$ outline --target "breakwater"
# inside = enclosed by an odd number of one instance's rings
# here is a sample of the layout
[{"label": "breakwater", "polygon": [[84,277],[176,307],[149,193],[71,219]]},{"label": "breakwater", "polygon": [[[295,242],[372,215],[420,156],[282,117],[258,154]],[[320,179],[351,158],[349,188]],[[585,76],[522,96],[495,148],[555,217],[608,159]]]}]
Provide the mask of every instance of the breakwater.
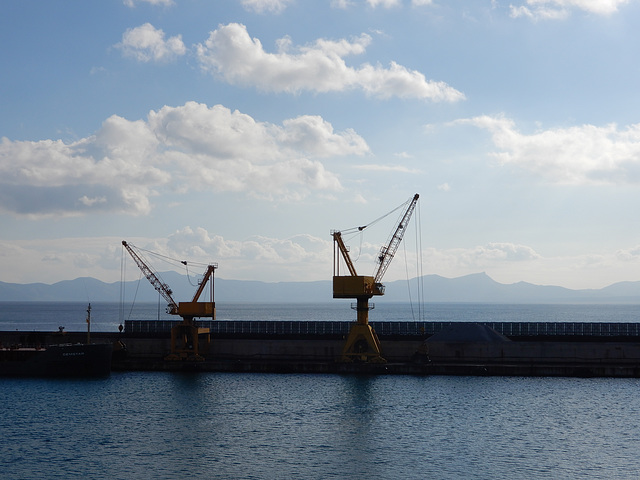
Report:
[{"label": "breakwater", "polygon": [[[343,344],[351,323],[345,322],[264,321],[223,321],[201,322],[202,326],[211,328],[211,342],[201,344],[204,362],[168,362],[163,359],[170,352],[170,330],[176,321],[126,321],[123,333],[93,333],[92,342],[115,344],[113,370],[182,370],[205,371],[362,373],[437,375],[593,376],[606,377],[640,377],[640,323],[487,322],[477,323],[449,322],[371,322],[382,343],[383,356],[388,362],[381,364],[347,364],[339,362]],[[29,345],[86,341],[86,333],[2,332],[0,339],[4,345],[18,344]]]}]

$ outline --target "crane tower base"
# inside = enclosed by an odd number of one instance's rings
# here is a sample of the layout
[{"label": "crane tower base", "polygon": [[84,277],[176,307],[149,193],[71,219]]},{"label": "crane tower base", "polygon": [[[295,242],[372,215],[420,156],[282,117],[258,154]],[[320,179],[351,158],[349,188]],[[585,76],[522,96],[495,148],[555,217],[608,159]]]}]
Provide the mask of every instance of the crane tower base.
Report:
[{"label": "crane tower base", "polygon": [[171,329],[171,353],[164,359],[168,361],[180,361],[184,360],[191,361],[204,361],[204,357],[199,352],[200,348],[200,337],[204,335],[205,347],[207,351],[210,343],[210,328],[200,328],[194,324],[192,320],[183,320],[184,322],[175,326]]},{"label": "crane tower base", "polygon": [[354,323],[351,327],[350,331],[342,351],[341,362],[346,363],[358,362],[375,363],[387,363],[381,354],[380,342],[374,329],[368,323],[364,324],[360,323]]}]

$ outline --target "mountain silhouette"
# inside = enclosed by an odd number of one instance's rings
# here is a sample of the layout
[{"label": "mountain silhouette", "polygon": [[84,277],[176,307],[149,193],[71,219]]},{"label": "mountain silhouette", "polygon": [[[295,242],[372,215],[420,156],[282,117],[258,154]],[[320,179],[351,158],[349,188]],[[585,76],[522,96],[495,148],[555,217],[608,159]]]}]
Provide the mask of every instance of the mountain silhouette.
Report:
[{"label": "mountain silhouette", "polygon": [[[513,303],[640,303],[640,282],[619,282],[601,289],[591,289],[575,290],[557,286],[545,286],[522,282],[511,284],[502,284],[495,281],[484,272],[449,279],[438,275],[427,275],[417,279],[386,282],[385,296],[375,300],[389,302],[402,302],[422,300],[428,302]],[[119,302],[122,294],[125,301],[158,302],[159,295],[144,277],[137,281],[106,283],[90,277],[82,277],[50,284],[39,283],[21,284],[0,282],[0,301],[84,301]],[[332,284],[330,280],[309,282],[271,282],[232,280],[214,278],[214,297],[216,302],[239,303],[299,303],[326,302],[332,300]],[[175,302],[191,300],[197,288],[197,280],[171,271],[160,274],[163,282],[171,286]]]}]

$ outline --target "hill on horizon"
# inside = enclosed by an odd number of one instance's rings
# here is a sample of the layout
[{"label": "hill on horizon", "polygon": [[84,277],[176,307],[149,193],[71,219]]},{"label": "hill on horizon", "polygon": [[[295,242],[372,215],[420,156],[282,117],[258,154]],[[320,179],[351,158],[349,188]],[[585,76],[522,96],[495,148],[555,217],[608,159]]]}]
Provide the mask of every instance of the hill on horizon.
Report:
[{"label": "hill on horizon", "polygon": [[[557,286],[537,285],[525,282],[502,284],[495,281],[484,272],[455,278],[448,278],[437,275],[427,275],[420,278],[425,302],[510,303],[640,303],[640,282],[621,282],[599,289],[575,290]],[[145,278],[124,283],[124,289],[120,282],[106,283],[91,277],[82,277],[50,284],[39,283],[21,284],[0,282],[0,301],[12,301],[119,302],[123,290],[126,302],[158,302],[159,295]],[[331,280],[308,282],[276,282],[272,283],[257,281],[229,280],[217,277],[214,284],[214,295],[216,302],[237,303],[316,303],[332,301],[332,284]],[[386,282],[385,296],[378,299],[390,302],[407,302],[418,298],[418,282],[415,278],[408,281],[404,280]],[[174,299],[179,302],[191,300],[196,288],[186,276],[173,272],[165,272],[160,274],[164,282],[172,286]]]}]

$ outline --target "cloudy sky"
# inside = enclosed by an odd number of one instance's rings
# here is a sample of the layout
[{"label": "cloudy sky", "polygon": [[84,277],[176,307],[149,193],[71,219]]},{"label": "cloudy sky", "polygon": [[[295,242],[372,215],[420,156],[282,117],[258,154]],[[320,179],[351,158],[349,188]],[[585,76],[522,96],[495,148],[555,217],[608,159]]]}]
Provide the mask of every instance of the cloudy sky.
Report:
[{"label": "cloudy sky", "polygon": [[[599,288],[615,282],[640,278],[640,106],[640,1],[634,0],[208,0],[99,0],[88,2],[6,0],[0,10],[0,282],[47,283],[89,276],[112,282],[121,278],[122,239],[168,256],[195,262],[218,262],[221,278],[270,281],[325,280],[332,276],[332,231],[372,222],[420,192],[413,228],[384,280],[394,280],[421,273],[454,277],[483,271],[500,283],[529,282],[579,288]],[[360,274],[373,274],[375,253],[388,238],[394,215],[348,240]]]}]

